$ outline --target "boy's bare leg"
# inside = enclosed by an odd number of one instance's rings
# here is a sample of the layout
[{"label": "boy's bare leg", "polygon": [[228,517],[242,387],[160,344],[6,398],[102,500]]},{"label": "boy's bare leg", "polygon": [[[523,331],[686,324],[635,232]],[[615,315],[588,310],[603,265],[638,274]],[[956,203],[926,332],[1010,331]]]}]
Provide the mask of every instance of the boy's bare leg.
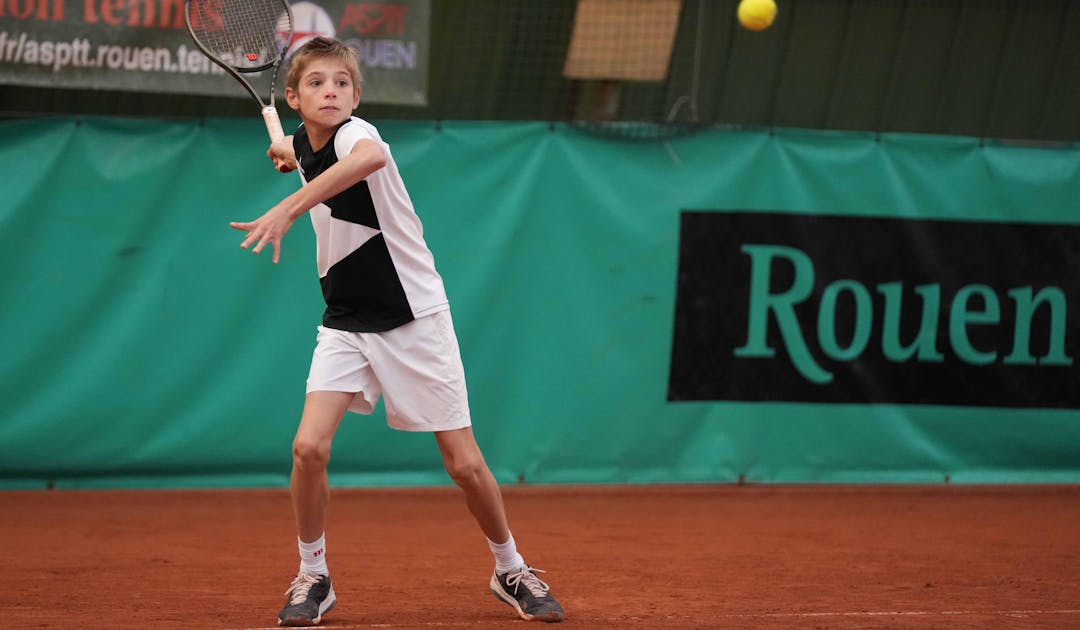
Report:
[{"label": "boy's bare leg", "polygon": [[463,490],[468,508],[489,540],[498,543],[506,542],[511,537],[500,488],[489,469],[477,444],[471,426],[466,428],[434,433],[446,470],[457,485]]},{"label": "boy's bare leg", "polygon": [[335,392],[312,392],[307,394],[301,420],[293,442],[293,466],[290,481],[290,489],[299,542],[300,570],[288,589],[285,606],[278,615],[278,624],[285,626],[309,626],[318,624],[324,614],[335,606],[336,600],[326,562],[324,530],[326,512],[329,500],[329,488],[327,472],[333,437],[354,394]]},{"label": "boy's bare leg", "polygon": [[302,417],[293,444],[293,465],[290,482],[291,495],[298,536],[302,541],[311,542],[322,536],[324,532],[326,510],[329,500],[329,488],[327,470],[333,437],[348,406],[354,397],[352,393],[317,391],[306,394]]},{"label": "boy's bare leg", "polygon": [[519,553],[508,526],[501,491],[482,455],[471,428],[435,433],[446,469],[454,481],[464,492],[468,507],[486,536],[495,558],[496,566],[490,581],[491,590],[500,600],[514,608],[523,620],[554,622],[565,618],[562,607],[550,592],[548,585],[537,577],[538,569],[527,566]]}]

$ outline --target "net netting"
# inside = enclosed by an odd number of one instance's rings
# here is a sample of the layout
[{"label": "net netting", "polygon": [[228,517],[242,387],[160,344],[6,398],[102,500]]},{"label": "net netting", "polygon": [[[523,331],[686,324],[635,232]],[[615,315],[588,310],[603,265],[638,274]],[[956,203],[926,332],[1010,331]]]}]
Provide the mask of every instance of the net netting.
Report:
[{"label": "net netting", "polygon": [[[705,54],[716,54],[716,32],[705,32],[710,18],[731,22],[735,3],[724,0],[551,0],[543,2],[510,1],[495,5],[479,0],[437,2],[433,49],[442,53],[433,60],[431,108],[438,119],[532,119],[566,121],[585,131],[632,140],[663,139],[694,132],[703,122],[698,110]],[[453,46],[440,47],[439,34],[453,32]]]}]

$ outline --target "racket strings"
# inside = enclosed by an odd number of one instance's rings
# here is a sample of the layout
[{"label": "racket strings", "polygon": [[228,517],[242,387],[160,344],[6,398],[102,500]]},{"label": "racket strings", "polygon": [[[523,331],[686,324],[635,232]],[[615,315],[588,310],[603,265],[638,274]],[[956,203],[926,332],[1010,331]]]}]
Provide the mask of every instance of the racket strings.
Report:
[{"label": "racket strings", "polygon": [[278,60],[291,37],[292,27],[290,14],[285,5],[279,0],[192,0],[188,7],[193,35],[213,54],[240,71],[264,68]]}]

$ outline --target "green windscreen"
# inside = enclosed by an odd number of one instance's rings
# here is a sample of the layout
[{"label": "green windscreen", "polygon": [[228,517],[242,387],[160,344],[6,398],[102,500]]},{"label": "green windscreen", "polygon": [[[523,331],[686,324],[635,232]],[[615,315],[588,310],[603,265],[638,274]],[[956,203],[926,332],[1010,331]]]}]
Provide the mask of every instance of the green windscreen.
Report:
[{"label": "green windscreen", "polygon": [[[758,482],[1080,482],[1080,415],[1075,407],[1077,314],[1076,233],[1080,208],[1080,146],[1041,148],[988,143],[968,138],[826,132],[706,130],[665,142],[625,142],[542,123],[379,123],[404,178],[447,288],[465,365],[474,427],[487,460],[500,482],[553,483]],[[0,122],[0,155],[7,168],[0,210],[0,484],[6,487],[81,486],[280,486],[288,482],[291,441],[302,406],[306,374],[322,309],[310,224],[300,219],[285,240],[281,264],[243,251],[228,221],[254,219],[300,184],[296,175],[277,175],[266,159],[262,121],[210,119],[204,123],[101,118]],[[420,485],[448,483],[432,437],[388,430],[381,405],[373,417],[347,415],[334,445],[330,479],[336,485]],[[884,309],[891,285],[903,300],[897,346],[883,346]],[[936,326],[916,348],[920,299],[936,287]],[[1013,395],[987,383],[1031,383]],[[813,366],[835,378],[820,383]]]}]

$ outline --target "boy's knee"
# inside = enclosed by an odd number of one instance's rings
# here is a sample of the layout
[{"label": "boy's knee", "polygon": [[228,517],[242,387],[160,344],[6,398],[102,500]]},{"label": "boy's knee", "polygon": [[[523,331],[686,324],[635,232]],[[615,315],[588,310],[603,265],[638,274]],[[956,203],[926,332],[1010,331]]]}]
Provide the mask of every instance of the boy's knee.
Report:
[{"label": "boy's knee", "polygon": [[463,458],[453,462],[448,462],[446,468],[448,473],[454,482],[460,486],[470,486],[477,483],[485,466],[482,458]]},{"label": "boy's knee", "polygon": [[306,470],[326,469],[330,458],[330,445],[298,438],[293,442],[293,456],[294,464],[301,469]]}]

